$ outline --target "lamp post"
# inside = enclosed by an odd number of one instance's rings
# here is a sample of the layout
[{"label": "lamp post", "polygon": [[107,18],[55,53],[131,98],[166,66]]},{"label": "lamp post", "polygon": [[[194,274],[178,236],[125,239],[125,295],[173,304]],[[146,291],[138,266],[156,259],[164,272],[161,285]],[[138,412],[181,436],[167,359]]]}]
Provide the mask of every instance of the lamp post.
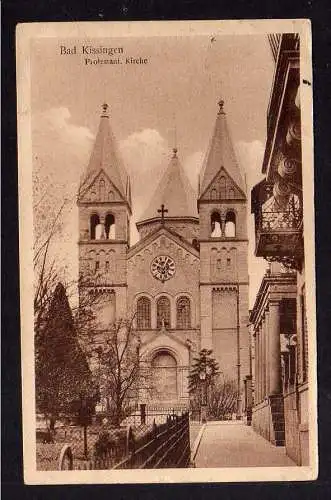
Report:
[{"label": "lamp post", "polygon": [[205,366],[199,373],[199,377],[201,385],[201,392],[200,399],[201,397],[200,412],[200,422],[205,423],[207,419],[207,392],[206,375],[206,371]]},{"label": "lamp post", "polygon": [[201,404],[200,419],[203,424],[207,421],[208,411],[207,413],[208,401],[208,396],[207,392],[208,388],[208,378],[211,373],[211,368],[205,363],[204,363],[201,368],[200,372],[199,373],[199,377],[201,384]]}]

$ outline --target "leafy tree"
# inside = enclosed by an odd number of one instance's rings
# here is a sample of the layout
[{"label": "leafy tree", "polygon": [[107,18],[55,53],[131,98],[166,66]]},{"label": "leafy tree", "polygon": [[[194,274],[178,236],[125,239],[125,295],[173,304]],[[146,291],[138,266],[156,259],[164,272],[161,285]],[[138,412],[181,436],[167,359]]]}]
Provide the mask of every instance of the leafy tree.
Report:
[{"label": "leafy tree", "polygon": [[84,353],[79,344],[72,314],[64,286],[59,282],[56,287],[44,320],[43,328],[39,331],[39,335],[35,336],[36,367],[36,400],[37,410],[43,413],[50,424],[51,429],[54,428],[55,422],[60,413],[71,413],[77,411],[77,402],[88,397],[91,405],[95,402],[97,391],[92,381],[91,373]]}]

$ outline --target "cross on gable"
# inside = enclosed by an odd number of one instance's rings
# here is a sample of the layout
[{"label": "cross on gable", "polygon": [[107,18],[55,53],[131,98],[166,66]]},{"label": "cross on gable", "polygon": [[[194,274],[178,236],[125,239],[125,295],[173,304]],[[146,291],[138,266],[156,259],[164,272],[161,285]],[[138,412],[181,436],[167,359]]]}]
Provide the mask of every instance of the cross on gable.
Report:
[{"label": "cross on gable", "polygon": [[164,224],[164,214],[167,213],[168,213],[168,209],[165,209],[165,205],[163,204],[161,204],[161,209],[157,209],[158,213],[161,213],[161,223]]}]

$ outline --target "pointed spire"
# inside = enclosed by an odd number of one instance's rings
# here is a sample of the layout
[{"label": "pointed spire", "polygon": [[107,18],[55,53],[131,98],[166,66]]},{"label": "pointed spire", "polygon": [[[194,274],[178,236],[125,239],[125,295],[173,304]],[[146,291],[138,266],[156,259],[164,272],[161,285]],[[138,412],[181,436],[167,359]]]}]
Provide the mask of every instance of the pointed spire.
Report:
[{"label": "pointed spire", "polygon": [[128,177],[117,148],[115,138],[111,130],[110,123],[109,106],[105,102],[102,107],[99,126],[95,141],[86,172],[83,185],[87,186],[96,176],[101,170],[103,170],[120,193],[126,200],[126,190]]},{"label": "pointed spire", "polygon": [[200,176],[200,196],[204,194],[205,191],[213,180],[214,180],[222,166],[232,179],[243,192],[246,193],[245,185],[235,153],[226,118],[226,114],[224,110],[224,100],[220,99],[218,103],[219,108],[213,133],[206,156],[205,157]]},{"label": "pointed spire", "polygon": [[148,206],[140,220],[143,221],[155,218],[160,218],[158,211],[163,203],[168,210],[165,219],[168,217],[197,217],[196,196],[179,160],[177,155],[178,151],[176,147],[172,151],[172,156],[170,162],[159,183]]}]

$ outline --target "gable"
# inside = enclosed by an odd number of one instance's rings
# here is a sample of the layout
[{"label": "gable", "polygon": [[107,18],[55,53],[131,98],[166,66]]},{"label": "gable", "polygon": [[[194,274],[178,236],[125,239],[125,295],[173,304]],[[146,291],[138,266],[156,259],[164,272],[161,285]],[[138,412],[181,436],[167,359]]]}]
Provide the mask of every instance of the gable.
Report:
[{"label": "gable", "polygon": [[[144,241],[143,245],[138,246],[128,255],[127,266],[128,273],[127,277],[130,294],[134,296],[144,290],[153,296],[158,294],[168,292],[171,296],[177,291],[184,291],[191,294],[195,294],[198,288],[199,274],[199,255],[192,246],[192,251],[191,251],[175,239],[168,231],[160,230],[155,237]],[[155,259],[167,260],[171,266],[169,276],[164,281],[157,273],[157,267],[155,267],[158,263]]]},{"label": "gable", "polygon": [[144,239],[140,241],[129,250],[128,257],[130,259],[135,255],[145,251],[150,251],[147,249],[160,245],[160,244],[168,246],[172,248],[177,247],[183,252],[191,255],[195,259],[199,259],[199,252],[191,245],[185,240],[180,238],[177,234],[162,226],[160,226],[157,230],[152,233],[149,233]]},{"label": "gable", "polygon": [[110,180],[106,173],[102,169],[87,186],[83,189],[82,193],[79,198],[81,202],[109,202],[124,201],[120,193],[114,184]]},{"label": "gable", "polygon": [[221,167],[217,174],[207,187],[200,197],[200,200],[230,200],[235,199],[244,200],[247,198],[243,192],[229,175],[224,167]]}]

